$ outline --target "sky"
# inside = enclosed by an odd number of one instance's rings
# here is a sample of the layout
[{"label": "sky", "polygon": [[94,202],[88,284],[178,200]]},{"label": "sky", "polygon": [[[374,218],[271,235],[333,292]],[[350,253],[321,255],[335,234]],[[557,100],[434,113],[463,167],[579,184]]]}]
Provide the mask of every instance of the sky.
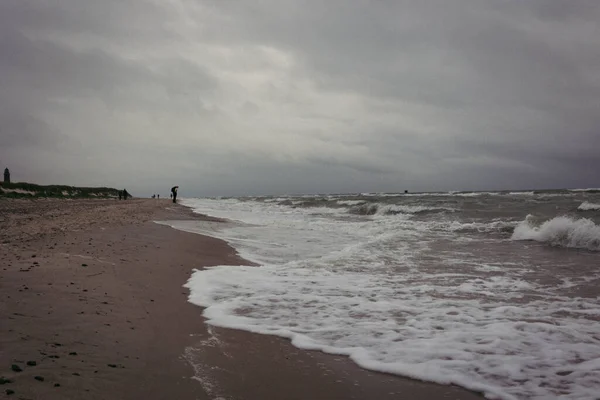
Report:
[{"label": "sky", "polygon": [[10,167],[13,180],[41,183],[125,188],[134,195],[168,194],[171,185],[180,185],[180,196],[221,196],[300,193],[333,193],[600,187],[600,2],[596,0],[306,0],[1,0],[0,5],[0,167]]}]

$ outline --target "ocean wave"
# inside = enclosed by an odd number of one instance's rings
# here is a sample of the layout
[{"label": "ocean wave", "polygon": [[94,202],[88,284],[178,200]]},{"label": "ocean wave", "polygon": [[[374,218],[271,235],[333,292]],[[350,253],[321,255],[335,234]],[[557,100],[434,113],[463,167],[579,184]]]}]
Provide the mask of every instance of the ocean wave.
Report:
[{"label": "ocean wave", "polygon": [[[528,399],[597,399],[595,388],[600,350],[597,339],[597,323],[591,319],[581,318],[581,314],[594,318],[599,315],[596,303],[582,299],[557,298],[515,305],[506,302],[506,297],[522,295],[536,286],[517,277],[499,276],[466,278],[457,285],[435,285],[429,276],[407,278],[400,276],[386,277],[385,283],[376,275],[367,276],[347,270],[337,270],[335,274],[328,268],[304,268],[298,262],[285,265],[253,267],[218,266],[196,271],[184,286],[191,291],[187,301],[204,308],[203,315],[211,325],[289,338],[295,347],[348,356],[363,368],[443,384],[454,384],[485,393],[486,397],[505,400]],[[441,293],[454,296],[458,293],[474,299],[440,298]],[[560,317],[566,310],[575,310],[576,317]],[[484,297],[490,302],[483,306],[478,297]]]},{"label": "ocean wave", "polygon": [[490,196],[494,196],[501,195],[501,193],[497,192],[456,192],[454,193],[449,193],[450,196],[469,197]]},{"label": "ocean wave", "polygon": [[600,188],[584,188],[580,189],[569,189],[569,191],[574,192],[600,192]]},{"label": "ocean wave", "polygon": [[354,206],[366,203],[366,201],[364,200],[337,200],[337,204],[344,206]]},{"label": "ocean wave", "polygon": [[435,213],[449,211],[454,211],[454,209],[443,207],[412,206],[406,205],[385,205],[380,207],[379,214],[386,215],[393,215],[402,213],[407,214],[412,214]]},{"label": "ocean wave", "polygon": [[454,211],[454,209],[442,207],[437,207],[415,206],[390,204],[372,203],[367,203],[363,204],[360,204],[350,208],[348,212],[352,214],[361,215],[387,215],[408,214],[412,214],[435,213],[449,211]]},{"label": "ocean wave", "polygon": [[535,192],[531,191],[527,191],[525,192],[511,192],[507,194],[512,195],[516,195],[531,196],[535,195]]},{"label": "ocean wave", "polygon": [[[276,198],[265,198],[261,200],[265,203],[276,203],[283,202],[289,199],[288,197],[278,197]],[[252,200],[256,200],[258,199],[254,199]]]},{"label": "ocean wave", "polygon": [[582,211],[599,210],[600,210],[600,204],[591,203],[586,201],[585,200],[578,208],[578,210]]},{"label": "ocean wave", "polygon": [[453,221],[449,223],[443,223],[443,229],[448,231],[460,233],[461,232],[467,233],[472,232],[495,232],[507,234],[513,232],[517,222],[513,221],[496,220],[498,221],[486,222],[480,222],[462,223],[458,221]]},{"label": "ocean wave", "polygon": [[292,198],[284,199],[276,204],[280,206],[288,206],[294,208],[315,208],[328,207],[330,208],[336,205],[337,201],[326,198],[318,197],[313,198],[301,198],[303,199]]},{"label": "ocean wave", "polygon": [[[195,272],[185,286],[190,289],[189,302],[205,307],[203,312],[209,324],[290,338],[296,347],[347,355],[361,367],[446,384],[449,383],[484,392],[490,399],[596,399],[600,347],[597,339],[599,313],[596,298],[573,297],[568,293],[585,294],[597,274],[589,258],[596,255],[582,252],[565,254],[580,274],[561,268],[565,259],[559,250],[533,256],[527,246],[516,246],[498,238],[550,241],[543,236],[558,231],[570,232],[576,245],[588,248],[591,242],[582,239],[596,233],[600,237],[597,226],[584,220],[546,221],[556,215],[555,207],[544,205],[540,209],[521,200],[519,207],[512,210],[503,207],[505,201],[512,207],[516,198],[496,198],[470,201],[461,214],[462,199],[433,199],[433,201],[368,198],[362,205],[338,205],[337,200],[361,200],[358,196],[301,198],[323,207],[315,210],[247,201],[186,200],[196,211],[245,223],[207,226],[202,221],[191,221],[204,230],[196,232],[227,240],[245,258],[263,266],[258,267],[214,267]],[[452,213],[419,218],[409,211],[438,212],[441,207],[455,207]],[[522,209],[553,213],[543,218],[529,217],[522,222]],[[371,218],[355,218],[346,213],[363,205],[363,213],[375,216]],[[560,204],[570,210],[582,201],[573,204],[569,199]],[[575,292],[582,279],[587,279],[582,292]],[[569,246],[565,238],[556,245]],[[547,275],[539,280],[541,267]],[[404,212],[391,217],[386,212]]]},{"label": "ocean wave", "polygon": [[366,204],[361,204],[350,208],[348,211],[350,214],[361,215],[374,215],[378,212],[379,208],[378,204],[372,203],[364,203]]},{"label": "ocean wave", "polygon": [[574,219],[564,216],[556,217],[550,220],[543,222],[529,214],[515,229],[511,238],[513,240],[532,240],[548,244],[559,247],[578,248],[594,251],[600,251],[600,227],[590,220],[585,218],[579,219]]},{"label": "ocean wave", "polygon": [[555,193],[539,192],[534,193],[536,194],[538,199],[549,199],[559,197],[571,197],[577,195],[577,193],[573,192],[563,192]]}]

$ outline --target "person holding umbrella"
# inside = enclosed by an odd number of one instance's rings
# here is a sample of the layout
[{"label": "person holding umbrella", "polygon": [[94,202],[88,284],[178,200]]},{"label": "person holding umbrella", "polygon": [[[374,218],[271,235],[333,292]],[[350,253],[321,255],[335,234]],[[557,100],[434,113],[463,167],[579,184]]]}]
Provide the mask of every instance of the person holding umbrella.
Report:
[{"label": "person holding umbrella", "polygon": [[173,203],[176,203],[176,199],[177,195],[178,186],[175,186],[171,188],[171,192],[173,201]]}]

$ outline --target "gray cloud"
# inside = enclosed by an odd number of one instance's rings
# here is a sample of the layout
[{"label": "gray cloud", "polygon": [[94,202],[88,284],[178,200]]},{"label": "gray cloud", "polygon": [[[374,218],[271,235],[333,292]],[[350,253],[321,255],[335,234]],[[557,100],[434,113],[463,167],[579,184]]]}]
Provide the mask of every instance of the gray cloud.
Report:
[{"label": "gray cloud", "polygon": [[596,1],[516,0],[497,2],[404,0],[373,3],[336,0],[325,2],[295,0],[241,1],[154,1],[6,0],[0,6],[0,162],[9,165],[16,179],[53,183],[122,186],[141,196],[180,183],[183,195],[218,195],[275,193],[477,189],[596,186],[600,144],[600,31],[600,6]]}]

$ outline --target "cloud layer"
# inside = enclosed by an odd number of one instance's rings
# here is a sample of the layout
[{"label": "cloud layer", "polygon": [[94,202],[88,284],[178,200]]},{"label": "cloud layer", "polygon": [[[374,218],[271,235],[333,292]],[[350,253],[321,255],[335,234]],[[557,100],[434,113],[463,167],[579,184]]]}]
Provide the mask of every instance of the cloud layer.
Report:
[{"label": "cloud layer", "polygon": [[10,167],[15,179],[47,183],[127,187],[130,192],[144,196],[180,184],[183,195],[241,195],[245,194],[526,188],[598,186],[600,139],[600,3],[592,0],[473,1],[367,1],[235,0],[103,1],[79,0],[3,0],[0,7],[0,162]]}]

